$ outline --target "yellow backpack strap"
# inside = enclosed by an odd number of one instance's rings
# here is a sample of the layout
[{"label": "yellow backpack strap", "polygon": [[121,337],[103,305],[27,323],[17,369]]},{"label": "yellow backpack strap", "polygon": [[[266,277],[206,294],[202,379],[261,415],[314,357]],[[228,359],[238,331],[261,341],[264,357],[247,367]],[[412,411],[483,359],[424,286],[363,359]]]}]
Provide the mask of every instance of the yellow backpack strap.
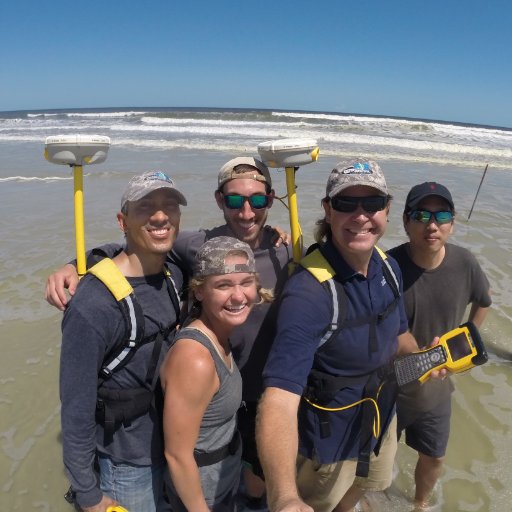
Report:
[{"label": "yellow backpack strap", "polygon": [[387,259],[387,254],[383,251],[377,246],[375,246],[375,248],[381,257],[383,261]]},{"label": "yellow backpack strap", "polygon": [[318,249],[316,249],[307,255],[301,260],[300,264],[307,270],[321,283],[333,278],[335,274],[334,270],[325,258]]},{"label": "yellow backpack strap", "polygon": [[86,271],[92,274],[102,282],[110,291],[117,301],[121,301],[130,295],[133,291],[133,289],[115,263],[110,258],[105,258]]}]

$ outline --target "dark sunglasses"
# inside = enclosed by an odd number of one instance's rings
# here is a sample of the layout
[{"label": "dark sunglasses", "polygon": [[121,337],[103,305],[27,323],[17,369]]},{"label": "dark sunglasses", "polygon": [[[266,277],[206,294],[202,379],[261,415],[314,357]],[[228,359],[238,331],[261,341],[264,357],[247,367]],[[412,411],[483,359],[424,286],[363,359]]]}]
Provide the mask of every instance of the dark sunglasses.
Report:
[{"label": "dark sunglasses", "polygon": [[452,223],[454,216],[453,212],[449,211],[440,211],[434,212],[426,210],[413,210],[409,213],[409,217],[413,220],[425,224],[429,224],[433,216],[436,223],[441,224]]},{"label": "dark sunglasses", "polygon": [[349,213],[355,212],[360,205],[366,213],[375,213],[384,209],[387,205],[390,197],[378,195],[378,196],[357,197],[345,196],[336,196],[330,199],[332,208],[338,212]]},{"label": "dark sunglasses", "polygon": [[247,200],[252,209],[262,209],[268,207],[270,199],[270,196],[268,195],[257,194],[249,196],[245,196],[237,194],[223,194],[224,202],[225,206],[229,209],[241,209]]}]

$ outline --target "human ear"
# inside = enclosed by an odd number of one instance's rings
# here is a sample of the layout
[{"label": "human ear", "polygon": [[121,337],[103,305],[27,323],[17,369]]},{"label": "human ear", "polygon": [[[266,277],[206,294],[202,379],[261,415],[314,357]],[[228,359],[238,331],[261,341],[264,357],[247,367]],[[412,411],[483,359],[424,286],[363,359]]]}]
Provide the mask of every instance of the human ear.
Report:
[{"label": "human ear", "polygon": [[331,207],[330,202],[325,199],[322,200],[322,204],[325,214],[325,220],[329,225],[331,221],[331,215],[332,211]]},{"label": "human ear", "polygon": [[120,213],[117,213],[117,221],[120,228],[123,233],[126,233],[127,230],[125,216],[122,212],[118,212]]},{"label": "human ear", "polygon": [[218,206],[221,210],[223,210],[224,204],[222,196],[222,192],[220,190],[216,190],[214,196],[215,194],[215,199]]}]

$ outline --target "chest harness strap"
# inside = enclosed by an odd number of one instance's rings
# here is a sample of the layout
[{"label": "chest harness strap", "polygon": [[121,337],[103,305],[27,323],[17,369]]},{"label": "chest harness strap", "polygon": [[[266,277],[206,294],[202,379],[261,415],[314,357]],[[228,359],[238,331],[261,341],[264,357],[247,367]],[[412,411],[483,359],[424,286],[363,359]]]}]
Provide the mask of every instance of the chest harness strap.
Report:
[{"label": "chest harness strap", "polygon": [[[180,307],[178,292],[169,270],[165,268],[166,283],[171,301],[175,310],[177,321],[172,323],[149,336],[144,336],[144,315],[133,289],[123,274],[111,259],[105,258],[88,270],[105,285],[115,298],[124,318],[126,338],[123,343],[113,347],[109,354],[105,357],[98,375],[98,398],[96,406],[96,419],[104,428],[106,439],[110,438],[114,432],[120,425],[146,413],[153,404],[158,408],[154,398],[155,377],[163,342],[174,330],[179,320]],[[150,342],[154,342],[150,361],[143,386],[129,389],[118,389],[108,388],[103,385],[106,380],[110,379],[114,372],[119,370],[126,365],[140,347]]]},{"label": "chest harness strap", "polygon": [[[378,402],[379,395],[389,376],[389,367],[385,366],[377,369],[369,374],[356,377],[344,376],[335,376],[314,368],[310,373],[303,397],[306,402],[317,410],[320,424],[320,433],[323,438],[331,435],[329,412],[339,412],[360,405],[362,406],[362,412],[360,447],[356,472],[357,476],[368,476],[372,436],[378,439],[381,435],[381,420]],[[394,295],[394,299],[381,314],[368,315],[349,320],[345,318],[347,310],[347,298],[343,286],[335,282],[334,277],[336,272],[318,248],[301,260],[301,265],[309,271],[327,290],[332,300],[332,316],[331,321],[320,341],[317,349],[318,353],[334,334],[344,329],[369,324],[369,346],[370,352],[378,351],[376,331],[377,325],[383,321],[396,309],[400,297],[398,280],[384,252],[376,247],[382,261],[383,274]],[[356,385],[364,385],[363,398],[355,402],[341,407],[330,408],[320,404],[328,404],[343,388]],[[376,448],[376,454],[380,446],[380,438]]]}]

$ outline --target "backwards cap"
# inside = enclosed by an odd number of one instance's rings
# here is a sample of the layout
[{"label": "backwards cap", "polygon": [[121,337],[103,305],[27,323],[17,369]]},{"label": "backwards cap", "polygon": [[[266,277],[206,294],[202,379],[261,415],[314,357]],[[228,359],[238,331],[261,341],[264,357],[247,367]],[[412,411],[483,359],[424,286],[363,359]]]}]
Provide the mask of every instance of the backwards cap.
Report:
[{"label": "backwards cap", "polygon": [[[213,275],[221,275],[235,273],[256,273],[254,255],[249,245],[235,238],[226,236],[221,236],[210,239],[201,246],[196,255],[193,273],[194,277],[205,277]],[[226,260],[231,254],[242,252],[247,258],[246,263],[226,264]]]},{"label": "backwards cap", "polygon": [[[220,189],[224,183],[236,178],[251,179],[266,183],[271,189],[272,183],[270,173],[268,167],[261,161],[252,157],[237,157],[224,164],[220,170],[218,177],[218,189]],[[246,168],[238,169],[236,168],[241,165],[254,167],[254,172],[252,176],[250,175],[251,171]]]},{"label": "backwards cap", "polygon": [[155,190],[163,188],[171,189],[179,205],[187,206],[187,201],[184,195],[176,188],[173,180],[162,171],[149,171],[140,175],[133,177],[129,182],[122,196],[121,203],[121,211],[128,201],[138,201]]},{"label": "backwards cap", "polygon": [[377,162],[363,159],[347,162],[339,162],[332,171],[328,179],[326,190],[326,196],[332,198],[347,188],[359,185],[368,186],[376,189],[386,195],[388,195],[388,190],[384,175],[380,167]]}]

